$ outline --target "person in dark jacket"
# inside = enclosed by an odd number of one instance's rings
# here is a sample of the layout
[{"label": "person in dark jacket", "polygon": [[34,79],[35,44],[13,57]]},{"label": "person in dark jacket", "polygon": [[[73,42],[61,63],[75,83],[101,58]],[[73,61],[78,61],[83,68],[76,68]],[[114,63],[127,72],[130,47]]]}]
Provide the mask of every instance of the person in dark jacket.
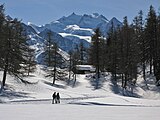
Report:
[{"label": "person in dark jacket", "polygon": [[56,98],[56,103],[60,103],[60,95],[61,94],[57,93]]},{"label": "person in dark jacket", "polygon": [[53,100],[52,98],[52,104],[56,103],[56,92],[54,92],[52,96]]}]

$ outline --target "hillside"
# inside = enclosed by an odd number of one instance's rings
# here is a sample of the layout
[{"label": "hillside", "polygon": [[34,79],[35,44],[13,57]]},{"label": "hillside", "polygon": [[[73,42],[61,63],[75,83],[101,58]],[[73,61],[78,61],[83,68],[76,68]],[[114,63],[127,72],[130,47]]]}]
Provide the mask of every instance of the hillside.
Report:
[{"label": "hillside", "polygon": [[[80,75],[77,76],[77,80],[75,86],[72,85],[74,81],[70,81],[69,85],[64,81],[56,81],[56,85],[52,86],[52,80],[44,77],[45,73],[41,68],[43,68],[39,65],[36,72],[29,77],[24,79],[31,84],[25,84],[19,81],[16,81],[13,77],[9,76],[7,78],[7,84],[4,92],[0,94],[0,108],[4,111],[0,110],[1,118],[8,120],[12,119],[13,120],[21,120],[24,116],[26,120],[34,119],[38,119],[40,120],[45,119],[52,120],[54,117],[61,120],[66,119],[74,119],[81,120],[81,117],[84,117],[85,120],[90,119],[96,120],[99,119],[103,120],[107,118],[111,120],[118,120],[121,115],[126,120],[130,119],[131,120],[139,119],[140,120],[150,120],[154,117],[154,120],[158,120],[159,113],[160,107],[160,94],[159,89],[152,85],[151,81],[150,79],[150,84],[148,84],[150,90],[148,90],[143,86],[145,86],[141,78],[138,79],[139,81],[134,89],[134,97],[131,97],[130,91],[124,96],[122,95],[120,87],[113,85],[110,79],[110,75],[108,74],[104,77],[103,77],[99,83],[99,89],[95,89],[95,81],[91,78],[92,74]],[[52,95],[55,91],[60,93],[61,97],[61,103],[56,105],[51,104],[52,99]],[[2,74],[0,71],[0,77]],[[72,110],[72,113],[68,112]],[[16,113],[14,112],[16,108]]]},{"label": "hillside", "polygon": [[[92,74],[80,75],[80,73],[77,77],[77,80],[75,84],[76,85],[73,85],[74,81],[72,79],[68,85],[68,81],[56,81],[56,84],[53,86],[51,85],[53,80],[45,77],[45,72],[40,68],[42,67],[38,66],[37,71],[34,73],[29,77],[23,78],[31,84],[26,84],[14,79],[14,78],[8,75],[6,88],[0,99],[1,102],[10,103],[14,102],[15,100],[20,101],[30,100],[34,102],[34,100],[38,100],[36,101],[42,100],[43,102],[43,99],[48,101],[48,103],[51,99],[51,96],[54,91],[59,92],[61,93],[62,101],[64,98],[64,102],[66,102],[65,99],[79,98],[83,99],[94,98],[98,98],[109,99],[106,97],[118,97],[119,99],[124,98],[125,100],[124,96],[128,96],[136,98],[141,100],[142,99],[149,99],[160,100],[160,89],[154,85],[153,81],[154,80],[150,78],[148,81],[148,85],[149,89],[147,91],[147,88],[145,84],[141,79],[141,77],[138,78],[138,81],[135,88],[133,88],[133,95],[130,88],[129,88],[124,93],[120,86],[120,82],[115,87],[111,80],[111,75],[107,74],[99,80],[99,85],[98,89],[95,89],[95,83],[96,81],[92,78]],[[2,72],[1,74],[0,76],[2,76]]]}]

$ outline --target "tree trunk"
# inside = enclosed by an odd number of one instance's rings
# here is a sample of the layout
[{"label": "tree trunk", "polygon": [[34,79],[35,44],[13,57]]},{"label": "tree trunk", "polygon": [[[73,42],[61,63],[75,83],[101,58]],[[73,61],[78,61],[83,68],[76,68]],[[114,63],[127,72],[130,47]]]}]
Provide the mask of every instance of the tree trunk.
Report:
[{"label": "tree trunk", "polygon": [[6,79],[8,68],[8,59],[7,57],[6,62],[5,68],[3,74],[3,79],[1,85],[1,90],[0,91],[2,91],[5,85]]},{"label": "tree trunk", "polygon": [[127,85],[127,77],[128,79],[127,74],[125,74],[125,79],[123,88],[126,89]]},{"label": "tree trunk", "polygon": [[53,81],[52,85],[54,85],[56,80],[56,67],[54,67],[54,70]]},{"label": "tree trunk", "polygon": [[28,71],[28,75],[29,77],[30,69],[31,69],[29,64]]},{"label": "tree trunk", "polygon": [[121,76],[122,80],[122,89],[124,86],[124,76],[122,72]]},{"label": "tree trunk", "polygon": [[146,80],[146,76],[145,71],[146,67],[144,62],[143,64],[143,76],[144,82]]},{"label": "tree trunk", "polygon": [[150,59],[150,74],[152,74],[152,59]]},{"label": "tree trunk", "polygon": [[69,74],[68,85],[69,83],[71,78],[71,74],[72,64],[72,60],[71,62],[72,58],[70,53],[70,57],[69,66]]},{"label": "tree trunk", "polygon": [[70,83],[71,75],[71,71],[69,71],[69,73],[68,84]]},{"label": "tree trunk", "polygon": [[99,56],[99,44],[98,46],[99,42],[97,45],[97,57],[96,55],[97,63],[97,77],[100,78],[100,69]]},{"label": "tree trunk", "polygon": [[77,76],[75,72],[74,76],[74,80],[73,87],[74,87],[76,83],[76,81],[77,77],[76,79]]}]

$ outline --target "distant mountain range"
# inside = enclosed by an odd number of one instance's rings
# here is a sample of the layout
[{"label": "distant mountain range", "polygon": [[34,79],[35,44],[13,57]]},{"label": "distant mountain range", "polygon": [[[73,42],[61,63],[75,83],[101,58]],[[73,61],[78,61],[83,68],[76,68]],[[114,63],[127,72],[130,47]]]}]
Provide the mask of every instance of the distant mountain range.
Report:
[{"label": "distant mountain range", "polygon": [[51,30],[53,35],[52,37],[53,41],[57,42],[61,50],[66,51],[64,52],[69,52],[70,50],[74,50],[76,46],[82,42],[83,44],[84,42],[85,47],[90,47],[91,37],[94,33],[95,28],[99,28],[103,36],[107,36],[107,33],[111,27],[112,24],[112,22],[115,28],[118,26],[122,26],[122,23],[118,20],[115,17],[110,20],[109,20],[104,16],[97,13],[93,13],[92,15],[83,14],[85,15],[78,15],[74,13],[72,13],[72,14],[66,17],[63,17],[59,19],[48,24],[42,25],[43,26],[38,26],[29,22],[28,25],[24,24],[23,25],[24,29],[25,29],[28,36],[28,42],[32,47],[36,49],[36,52],[37,60],[40,61],[39,55],[44,52],[43,48],[44,42],[47,38],[47,33],[50,29]]}]

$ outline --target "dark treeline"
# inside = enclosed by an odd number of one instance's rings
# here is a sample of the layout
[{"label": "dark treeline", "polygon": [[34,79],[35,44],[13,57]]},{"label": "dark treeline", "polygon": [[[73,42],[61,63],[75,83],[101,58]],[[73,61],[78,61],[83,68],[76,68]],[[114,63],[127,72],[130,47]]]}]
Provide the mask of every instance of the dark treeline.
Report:
[{"label": "dark treeline", "polygon": [[99,29],[96,30],[94,35],[92,37],[92,42],[89,57],[90,55],[90,60],[89,62],[95,66],[97,70],[97,74],[99,78],[100,71],[107,71],[112,73],[112,78],[115,82],[115,84],[118,78],[122,81],[122,86],[125,90],[128,84],[135,84],[137,79],[138,74],[143,74],[143,78],[145,82],[146,80],[146,74],[147,70],[146,70],[149,66],[149,73],[154,75],[156,79],[157,84],[160,79],[160,13],[157,15],[152,5],[150,8],[147,16],[144,20],[143,16],[143,12],[141,10],[138,14],[134,19],[132,24],[128,24],[127,17],[124,17],[123,24],[123,26],[121,27],[114,28],[114,27],[113,23],[106,39],[102,38]]},{"label": "dark treeline", "polygon": [[12,19],[8,17],[5,16],[4,11],[4,5],[0,5],[0,70],[4,72],[3,73],[1,85],[1,91],[4,87],[6,82],[6,78],[7,74],[8,74],[12,75],[21,80],[24,82],[22,78],[25,74],[28,75],[32,71],[34,71],[36,63],[35,64],[34,55],[34,50],[30,48],[28,44],[27,43],[27,38],[23,29],[21,22],[17,19]]}]

